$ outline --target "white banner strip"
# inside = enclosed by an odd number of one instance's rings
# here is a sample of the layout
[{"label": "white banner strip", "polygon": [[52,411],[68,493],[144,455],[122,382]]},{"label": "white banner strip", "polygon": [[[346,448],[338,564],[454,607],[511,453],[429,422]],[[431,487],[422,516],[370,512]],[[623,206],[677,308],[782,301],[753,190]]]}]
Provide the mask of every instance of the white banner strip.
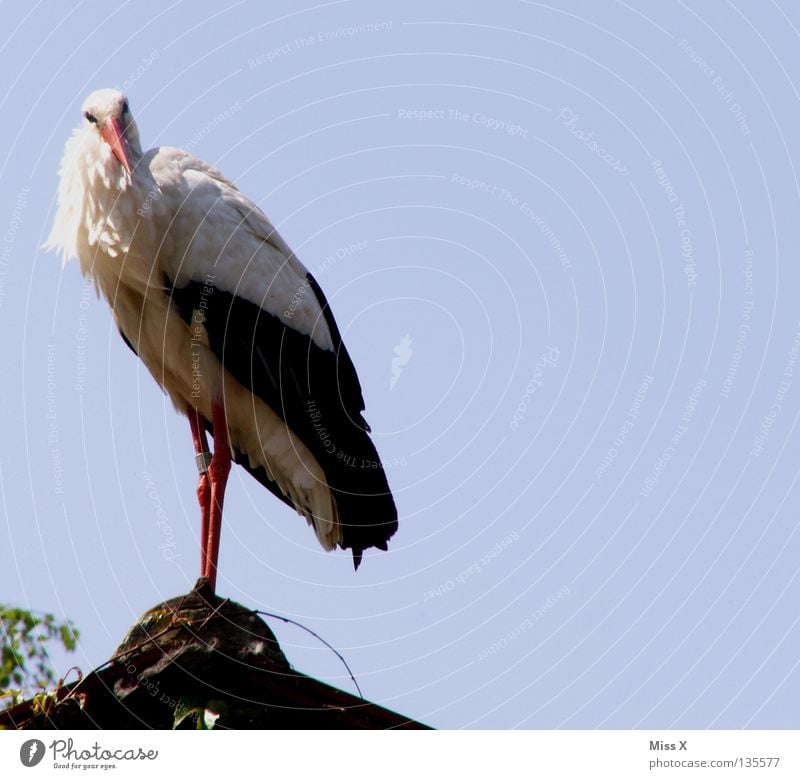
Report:
[{"label": "white banner strip", "polygon": [[175,732],[153,731],[7,731],[0,734],[0,777],[34,777],[97,774],[165,776],[323,776],[327,779],[369,777],[415,779],[430,776],[465,777],[523,776],[536,777],[624,778],[701,776],[726,777],[800,777],[800,731],[497,731],[261,731]]}]

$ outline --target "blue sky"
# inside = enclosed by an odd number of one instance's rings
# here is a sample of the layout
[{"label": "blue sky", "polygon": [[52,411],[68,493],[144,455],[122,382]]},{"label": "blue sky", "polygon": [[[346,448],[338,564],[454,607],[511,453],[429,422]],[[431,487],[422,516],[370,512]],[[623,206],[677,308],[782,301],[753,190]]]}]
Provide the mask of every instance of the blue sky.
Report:
[{"label": "blue sky", "polygon": [[[791,3],[740,3],[505,2],[459,8],[450,3],[168,3],[154,16],[141,4],[88,1],[69,7],[52,2],[2,5],[0,76],[4,142],[0,151],[0,325],[4,369],[0,474],[0,599],[72,618],[83,633],[76,657],[53,656],[57,671],[103,663],[140,612],[191,587],[199,572],[196,473],[188,427],[118,336],[106,307],[71,264],[39,250],[53,218],[57,165],[86,93],[103,86],[125,87],[145,146],[179,145],[215,164],[266,211],[327,293],[361,378],[370,422],[397,499],[401,525],[388,553],[370,552],[356,575],[348,553],[325,554],[302,521],[239,469],[229,481],[218,587],[225,596],[302,621],[343,652],[368,698],[442,728],[798,727],[798,505],[800,311],[798,304],[797,52],[800,16]],[[347,689],[351,684],[335,657],[296,628],[273,625],[294,667]]]}]

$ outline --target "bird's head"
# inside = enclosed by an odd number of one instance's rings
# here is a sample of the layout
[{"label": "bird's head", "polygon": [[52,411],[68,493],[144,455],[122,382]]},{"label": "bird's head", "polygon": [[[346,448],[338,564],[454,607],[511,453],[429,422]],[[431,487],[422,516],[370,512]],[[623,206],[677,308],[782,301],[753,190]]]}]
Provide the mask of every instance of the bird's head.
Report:
[{"label": "bird's head", "polygon": [[82,107],[84,130],[89,133],[96,133],[98,138],[107,145],[113,155],[129,176],[132,176],[132,164],[142,155],[137,126],[133,119],[126,96],[120,91],[113,89],[101,89],[89,94]]},{"label": "bird's head", "polygon": [[[90,94],[82,106],[82,119],[80,125],[76,127],[66,144],[59,171],[60,179],[57,212],[45,248],[58,250],[66,261],[68,257],[79,256],[83,267],[84,259],[79,248],[88,240],[93,247],[102,235],[113,239],[106,242],[107,249],[116,246],[116,251],[125,252],[131,236],[120,236],[118,220],[115,228],[109,226],[109,211],[117,207],[120,194],[134,190],[136,168],[143,156],[138,131],[131,115],[126,96],[116,89],[101,89]],[[86,213],[85,204],[93,201],[95,206]],[[80,235],[88,229],[92,239]],[[87,265],[83,272],[89,273]]]}]

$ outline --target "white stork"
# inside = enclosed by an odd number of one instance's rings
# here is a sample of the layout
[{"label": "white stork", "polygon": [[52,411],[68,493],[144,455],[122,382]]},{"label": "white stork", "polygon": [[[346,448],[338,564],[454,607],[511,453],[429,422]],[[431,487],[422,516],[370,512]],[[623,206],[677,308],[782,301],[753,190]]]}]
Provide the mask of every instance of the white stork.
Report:
[{"label": "white stork", "polygon": [[[115,89],[94,91],[83,104],[83,119],[68,141],[61,164],[57,214],[46,247],[79,260],[82,273],[90,277],[111,306],[120,334],[189,421],[200,475],[198,494],[201,510],[201,573],[215,589],[224,491],[232,459],[308,520],[324,549],[350,548],[356,569],[366,547],[385,549],[397,526],[396,510],[380,459],[369,436],[360,383],[322,290],[258,207],[215,168],[181,149],[162,147],[143,152],[126,96]],[[206,430],[213,435],[214,456],[207,451]]]}]

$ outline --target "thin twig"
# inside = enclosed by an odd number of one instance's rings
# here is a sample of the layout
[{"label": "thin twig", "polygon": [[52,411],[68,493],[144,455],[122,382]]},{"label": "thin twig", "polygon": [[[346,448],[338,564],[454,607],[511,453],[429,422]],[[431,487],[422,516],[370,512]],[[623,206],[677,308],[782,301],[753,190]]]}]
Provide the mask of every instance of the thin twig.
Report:
[{"label": "thin twig", "polygon": [[254,610],[257,614],[278,619],[286,623],[292,624],[301,628],[313,636],[331,650],[340,660],[346,669],[357,690],[360,698],[364,699],[363,694],[349,666],[341,653],[337,650],[328,642],[314,631],[301,623],[281,615],[260,610]]}]

